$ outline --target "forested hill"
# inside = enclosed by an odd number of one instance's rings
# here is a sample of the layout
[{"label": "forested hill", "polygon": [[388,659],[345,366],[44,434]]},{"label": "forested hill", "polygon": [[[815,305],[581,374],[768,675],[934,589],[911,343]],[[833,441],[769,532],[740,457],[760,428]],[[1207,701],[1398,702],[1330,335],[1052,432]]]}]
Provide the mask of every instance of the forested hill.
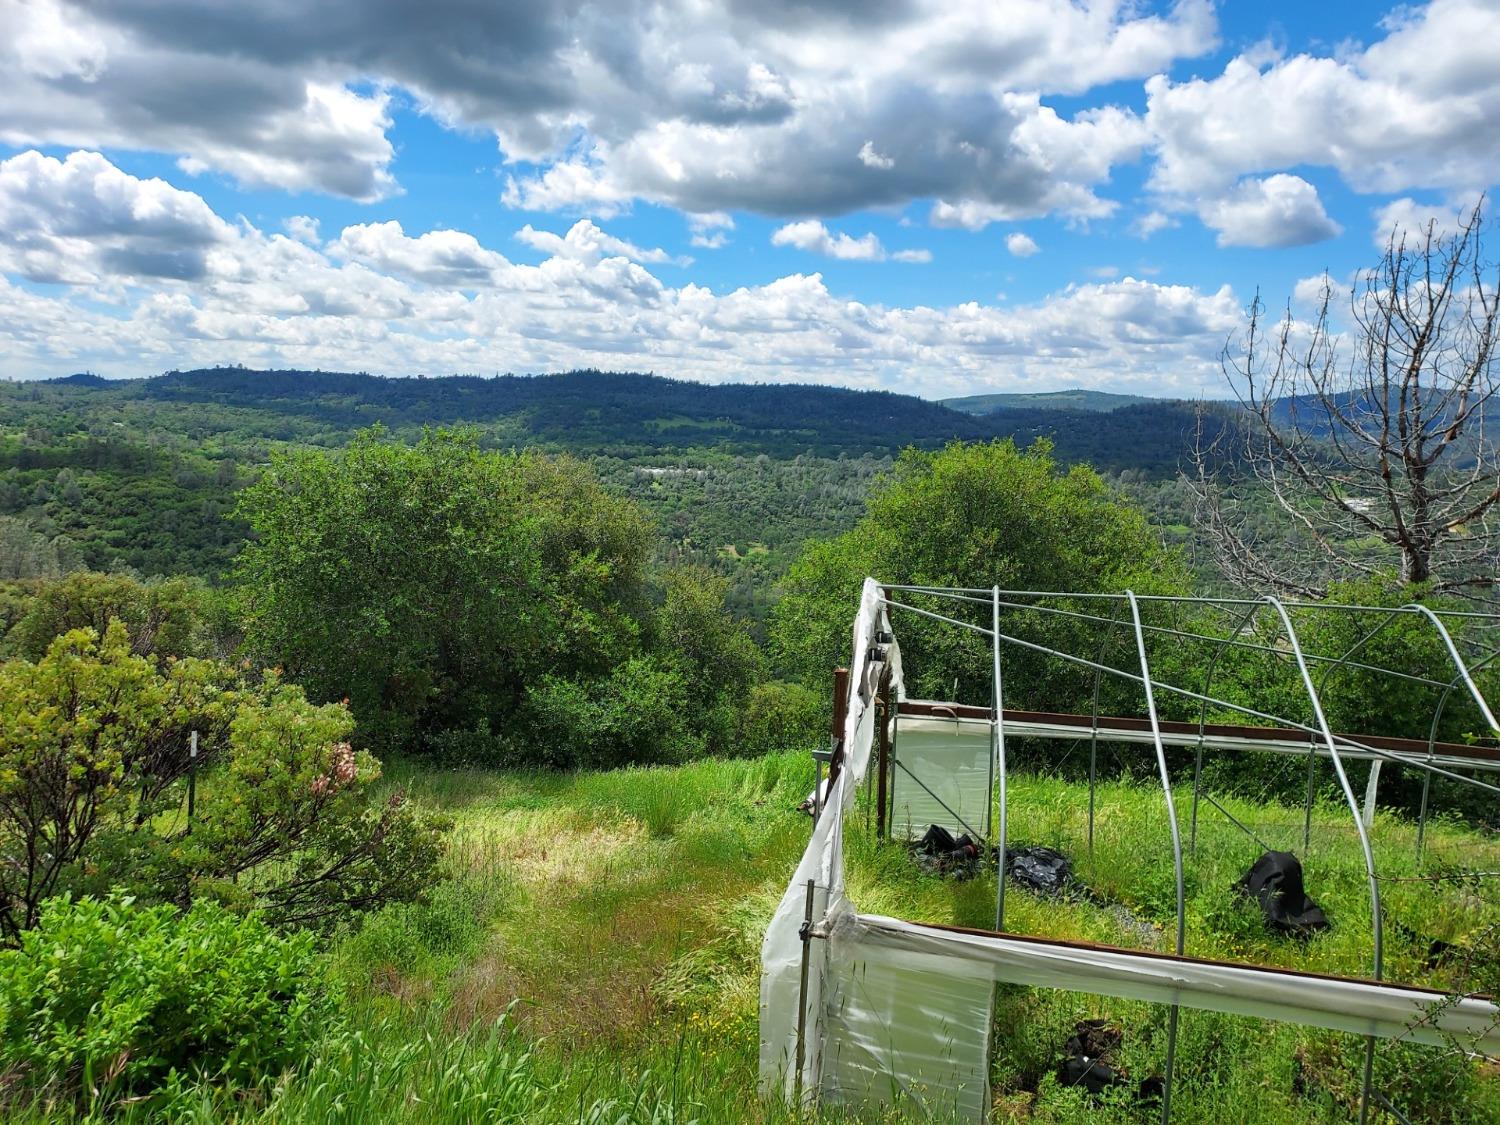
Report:
[{"label": "forested hill", "polygon": [[370,374],[218,368],[165,374],[149,379],[110,381],[87,375],[0,388],[0,410],[24,417],[29,406],[42,408],[50,424],[67,414],[83,429],[127,416],[185,433],[202,426],[275,440],[334,442],[349,432],[378,422],[396,430],[451,423],[478,423],[502,444],[535,444],[624,457],[706,448],[741,454],[841,456],[894,453],[907,446],[934,447],[951,440],[1012,436],[1023,445],[1040,436],[1052,438],[1063,461],[1088,461],[1105,470],[1139,469],[1155,477],[1174,473],[1194,427],[1194,408],[1183,402],[1120,399],[1128,404],[1109,411],[1059,404],[1009,405],[980,416],[905,394],[798,384],[708,384],[640,374],[581,371],[542,376],[383,378]]}]

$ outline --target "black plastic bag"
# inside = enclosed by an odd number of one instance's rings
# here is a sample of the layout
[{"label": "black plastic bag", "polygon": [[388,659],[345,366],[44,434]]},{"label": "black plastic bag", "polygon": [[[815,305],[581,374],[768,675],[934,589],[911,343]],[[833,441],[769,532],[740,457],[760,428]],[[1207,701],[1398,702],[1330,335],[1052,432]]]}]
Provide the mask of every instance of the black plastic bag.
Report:
[{"label": "black plastic bag", "polygon": [[1071,861],[1061,852],[1044,846],[1027,846],[1008,851],[1006,859],[1006,870],[1011,879],[1030,890],[1043,895],[1054,896],[1063,894],[1071,888],[1073,881]]},{"label": "black plastic bag", "polygon": [[1259,902],[1268,926],[1276,932],[1304,937],[1329,928],[1330,924],[1322,909],[1306,895],[1300,861],[1292,853],[1272,851],[1263,854],[1240,881],[1235,884],[1235,889]]}]

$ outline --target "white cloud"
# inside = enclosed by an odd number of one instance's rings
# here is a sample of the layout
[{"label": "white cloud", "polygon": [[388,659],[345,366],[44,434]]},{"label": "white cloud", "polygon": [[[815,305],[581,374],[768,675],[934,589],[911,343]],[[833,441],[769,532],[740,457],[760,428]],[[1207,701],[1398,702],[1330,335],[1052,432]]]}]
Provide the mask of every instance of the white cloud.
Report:
[{"label": "white cloud", "polygon": [[1343,229],[1326,214],[1315,187],[1298,176],[1278,174],[1258,180],[1245,180],[1222,197],[1200,204],[1199,213],[1204,223],[1218,232],[1217,243],[1221,246],[1281,247],[1299,246],[1337,236]]},{"label": "white cloud", "polygon": [[1215,46],[1216,26],[1211,0],[1178,0],[1164,16],[1115,0],[1012,0],[1004,5],[953,5],[943,0],[900,0],[869,5],[623,0],[619,3],[474,5],[470,0],[432,0],[419,6],[331,0],[297,12],[296,34],[288,34],[284,6],[204,4],[199,0],[36,0],[0,6],[0,59],[10,80],[0,92],[0,139],[15,144],[105,145],[178,154],[189,171],[221,170],[245,182],[370,199],[392,192],[391,98],[396,95],[446,125],[492,132],[506,160],[537,163],[539,173],[513,175],[503,197],[515,206],[609,216],[641,198],[695,212],[744,208],[771,214],[835,213],[936,197],[957,208],[996,207],[1006,215],[1097,214],[1109,207],[1096,193],[1119,160],[1134,159],[1146,137],[1138,118],[1124,110],[1088,110],[1063,119],[1040,99],[1155,74]]},{"label": "white cloud", "polygon": [[1313,310],[1320,306],[1326,294],[1330,294],[1332,290],[1331,280],[1327,274],[1320,274],[1299,279],[1295,284],[1293,291],[1293,302],[1304,309]]},{"label": "white cloud", "polygon": [[399,221],[354,225],[345,228],[329,250],[334,257],[365,264],[379,271],[434,285],[462,288],[488,287],[495,281],[497,273],[511,265],[502,255],[482,247],[472,235],[454,230],[433,230],[414,238],[406,236]]},{"label": "white cloud", "polygon": [[141,180],[125,174],[98,153],[74,152],[61,161],[30,150],[0,162],[0,269],[34,281],[79,284],[111,278],[200,278],[207,272],[210,253],[237,238],[235,229],[218,217],[198,195],[175,188],[160,179]]},{"label": "white cloud", "polygon": [[1131,230],[1137,237],[1145,239],[1162,230],[1176,227],[1180,225],[1178,220],[1160,210],[1151,210],[1138,217],[1132,225]]},{"label": "white cloud", "polygon": [[1037,254],[1040,248],[1033,238],[1023,232],[1013,232],[1006,237],[1005,242],[1006,249],[1012,256],[1024,258]]},{"label": "white cloud", "polygon": [[771,243],[777,246],[788,246],[842,260],[873,261],[884,260],[885,252],[877,236],[870,232],[857,239],[843,233],[834,234],[822,223],[816,220],[804,220],[784,225],[773,233]]},{"label": "white cloud", "polygon": [[553,257],[570,258],[594,263],[608,256],[619,256],[636,262],[684,266],[691,264],[692,258],[677,257],[660,248],[641,248],[630,242],[610,235],[586,218],[576,221],[564,236],[533,228],[529,223],[515,234],[518,240]]},{"label": "white cloud", "polygon": [[1218,77],[1175,83],[1162,74],[1147,81],[1148,119],[1159,154],[1151,184],[1162,193],[1199,198],[1221,194],[1242,176],[1302,165],[1332,167],[1357,192],[1400,192],[1419,187],[1460,189],[1485,186],[1500,179],[1500,67],[1495,66],[1495,44],[1500,41],[1500,7],[1491,0],[1435,0],[1423,7],[1401,7],[1385,24],[1386,36],[1365,50],[1349,49],[1332,58],[1301,54],[1269,61],[1253,55],[1235,58]]},{"label": "white cloud", "polygon": [[1117,266],[1109,265],[1103,265],[1089,268],[1087,272],[1092,277],[1103,280],[1110,280],[1119,276],[1120,270]]},{"label": "white cloud", "polygon": [[690,242],[693,246],[708,249],[720,249],[729,242],[728,232],[735,228],[734,220],[729,214],[720,211],[689,215]]},{"label": "white cloud", "polygon": [[892,259],[899,262],[924,264],[932,262],[933,256],[931,251],[923,248],[905,249],[896,251],[891,254]]},{"label": "white cloud", "polygon": [[895,160],[876,151],[873,141],[866,140],[857,154],[860,161],[869,168],[888,170],[895,167]]},{"label": "white cloud", "polygon": [[1393,236],[1398,240],[1422,237],[1430,226],[1438,236],[1452,234],[1480,202],[1478,193],[1464,193],[1440,203],[1421,203],[1409,197],[1399,198],[1375,210],[1372,239],[1376,247],[1383,250]]},{"label": "white cloud", "polygon": [[309,245],[317,245],[320,240],[320,219],[304,215],[296,215],[290,217],[283,222],[283,228],[290,237]]},{"label": "white cloud", "polygon": [[[889,386],[932,395],[962,393],[1005,372],[1034,385],[1102,385],[1186,394],[1217,384],[1219,343],[1240,318],[1239,303],[1227,287],[1214,293],[1129,279],[1073,287],[1028,305],[886,306],[831,292],[819,274],[796,274],[720,293],[696,284],[667,285],[591,223],[577,224],[563,237],[534,230],[530,238],[549,255],[537,265],[517,265],[462,230],[409,234],[394,222],[354,224],[319,246],[222,220],[194,193],[132,176],[89,153],[63,160],[27,155],[0,165],[4,216],[0,221],[0,375],[31,377],[91,368],[119,375],[230,361],[277,367],[361,368],[392,374],[493,370],[542,371],[584,366],[637,369],[706,380],[812,380],[854,386]],[[38,238],[74,241],[56,252],[69,266],[58,292],[39,294],[11,281],[24,267],[17,245]],[[162,245],[197,247],[202,269],[151,272],[139,267]]]}]

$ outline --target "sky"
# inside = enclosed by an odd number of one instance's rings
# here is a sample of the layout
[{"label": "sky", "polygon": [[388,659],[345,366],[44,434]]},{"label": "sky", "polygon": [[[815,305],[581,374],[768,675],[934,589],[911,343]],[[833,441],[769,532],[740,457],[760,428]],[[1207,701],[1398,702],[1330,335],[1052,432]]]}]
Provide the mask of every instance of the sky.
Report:
[{"label": "sky", "polygon": [[1081,387],[1160,396],[1225,395],[1219,356],[1254,296],[1305,315],[1325,273],[1337,290],[1373,264],[1391,231],[1450,222],[1500,178],[1500,0],[1229,2],[1206,0],[655,0],[423,0],[0,0],[0,355],[0,377],[29,379],[89,370],[114,378],[220,364],[413,374],[545,372],[592,366],[719,382],[811,382],[939,396]]}]

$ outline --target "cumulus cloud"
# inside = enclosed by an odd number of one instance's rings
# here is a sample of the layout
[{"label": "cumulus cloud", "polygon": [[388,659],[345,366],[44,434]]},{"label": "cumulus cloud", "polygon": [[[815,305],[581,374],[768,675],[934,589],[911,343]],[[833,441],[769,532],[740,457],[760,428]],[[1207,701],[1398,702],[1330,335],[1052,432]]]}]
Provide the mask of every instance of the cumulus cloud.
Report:
[{"label": "cumulus cloud", "polygon": [[607,256],[623,257],[632,261],[657,264],[665,263],[682,266],[691,264],[692,258],[677,257],[660,248],[641,248],[630,242],[608,234],[590,220],[578,220],[563,237],[548,231],[534,229],[529,223],[515,234],[518,240],[553,257],[577,259],[583,261],[596,262]]},{"label": "cumulus cloud", "polygon": [[1384,249],[1392,238],[1396,240],[1422,238],[1430,227],[1437,236],[1452,234],[1473,211],[1480,201],[1478,193],[1465,193],[1438,203],[1423,203],[1408,197],[1399,198],[1375,210],[1372,238],[1376,248]]},{"label": "cumulus cloud", "polygon": [[1434,0],[1424,7],[1401,7],[1383,23],[1384,36],[1365,50],[1347,50],[1332,58],[1302,54],[1268,61],[1252,54],[1236,57],[1219,76],[1176,83],[1162,74],[1147,80],[1148,118],[1158,155],[1151,182],[1160,192],[1208,197],[1227,189],[1243,175],[1305,165],[1334,168],[1355,191],[1398,192],[1420,187],[1465,189],[1500,180],[1500,69],[1494,65],[1494,44],[1500,41],[1500,7],[1489,0]]},{"label": "cumulus cloud", "polygon": [[1132,223],[1131,230],[1137,237],[1145,239],[1162,230],[1180,226],[1179,221],[1161,210],[1151,210],[1141,215]]},{"label": "cumulus cloud", "polygon": [[74,152],[61,161],[30,150],[0,162],[0,268],[32,281],[80,284],[111,278],[148,278],[199,279],[207,272],[210,253],[237,238],[234,228],[216,215],[198,195],[175,188],[160,179],[141,180],[125,174],[98,153]]},{"label": "cumulus cloud", "polygon": [[878,238],[872,232],[856,239],[844,233],[833,234],[823,223],[816,220],[804,220],[784,225],[773,233],[771,240],[774,246],[788,246],[842,260],[871,261],[883,260],[885,252]]},{"label": "cumulus cloud", "polygon": [[852,261],[883,261],[888,258],[903,263],[926,263],[932,260],[931,251],[922,248],[903,249],[889,254],[876,235],[869,232],[857,239],[843,232],[834,233],[818,220],[802,220],[784,225],[773,232],[771,243],[777,246],[787,246],[841,260]]},{"label": "cumulus cloud", "polygon": [[1332,282],[1328,275],[1324,273],[1299,279],[1295,284],[1293,291],[1293,302],[1304,310],[1316,310],[1326,297],[1332,294]]},{"label": "cumulus cloud", "polygon": [[498,273],[510,264],[502,255],[482,247],[472,235],[454,230],[439,230],[427,232],[415,238],[407,237],[398,221],[353,225],[345,228],[329,249],[333,257],[365,264],[378,271],[434,285],[456,288],[476,288],[492,284]]},{"label": "cumulus cloud", "polygon": [[290,217],[283,222],[283,228],[290,237],[309,245],[317,245],[320,239],[320,220],[314,217],[303,215],[296,215]]},{"label": "cumulus cloud", "polygon": [[1156,73],[1215,46],[1216,24],[1210,0],[1178,0],[1166,14],[1146,14],[1132,4],[1037,0],[956,7],[941,0],[884,0],[870,5],[629,0],[608,4],[572,0],[552,5],[434,0],[417,7],[366,0],[328,0],[315,6],[203,4],[198,0],[37,0],[0,9],[0,56],[10,78],[0,96],[1,138],[16,144],[106,145],[178,153],[191,171],[215,169],[247,182],[371,199],[393,191],[390,111],[394,95],[447,125],[491,131],[505,159],[539,165],[538,172],[513,172],[503,197],[515,206],[610,216],[642,198],[696,212],[745,208],[772,214],[833,213],[935,197],[970,215],[985,207],[1002,216],[1107,212],[1098,190],[1116,163],[1136,157],[1146,133],[1136,116],[1122,109],[1060,116],[1040,100]]},{"label": "cumulus cloud", "polygon": [[1033,238],[1023,232],[1014,232],[1006,237],[1005,242],[1006,249],[1012,256],[1024,258],[1037,254],[1040,248]]},{"label": "cumulus cloud", "polygon": [[857,155],[860,161],[868,167],[885,170],[889,170],[895,166],[895,160],[876,151],[872,141],[867,140],[861,147]]},{"label": "cumulus cloud", "polygon": [[[854,386],[891,386],[937,396],[993,383],[998,365],[1035,385],[1101,385],[1190,394],[1216,381],[1219,342],[1239,318],[1239,303],[1227,287],[1213,293],[1131,279],[1077,286],[1028,305],[886,306],[832,292],[819,274],[796,274],[719,293],[697,284],[669,285],[619,250],[629,244],[584,221],[560,236],[533,228],[527,239],[547,256],[538,265],[516,264],[463,230],[409,233],[396,222],[355,223],[318,245],[224,220],[193,192],[129,175],[91,153],[60,160],[28,153],[0,164],[0,375],[31,377],[90,367],[118,374],[144,374],[173,367],[228,362],[281,367],[364,368],[394,374],[505,370],[541,371],[580,366],[643,369],[701,379],[815,380]],[[197,247],[194,269],[147,270],[162,245]],[[57,292],[41,294],[13,280],[41,274],[63,283]],[[37,270],[25,253],[41,246],[68,267]],[[101,311],[99,301],[118,292],[114,316]]]},{"label": "cumulus cloud", "polygon": [[1210,200],[1200,206],[1200,216],[1205,224],[1218,232],[1217,243],[1221,246],[1286,247],[1303,245],[1337,236],[1343,229],[1326,214],[1315,187],[1298,176],[1278,174],[1262,179],[1246,180],[1221,198]]},{"label": "cumulus cloud", "polygon": [[733,218],[725,212],[707,212],[689,216],[690,242],[693,246],[708,249],[720,249],[729,242],[728,234],[735,226]]}]

